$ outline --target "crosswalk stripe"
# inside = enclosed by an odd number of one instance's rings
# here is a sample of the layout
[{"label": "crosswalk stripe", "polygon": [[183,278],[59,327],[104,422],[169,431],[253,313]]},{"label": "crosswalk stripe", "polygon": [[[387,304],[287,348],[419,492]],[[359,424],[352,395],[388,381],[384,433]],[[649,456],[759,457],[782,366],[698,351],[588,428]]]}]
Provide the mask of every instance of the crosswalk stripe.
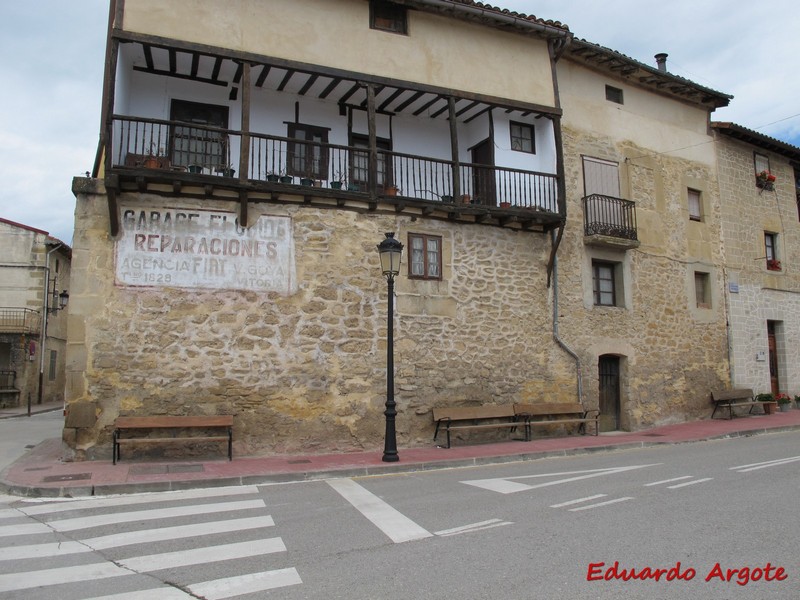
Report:
[{"label": "crosswalk stripe", "polygon": [[155,571],[164,569],[181,567],[266,554],[286,551],[286,547],[280,537],[266,539],[205,547],[166,553],[131,558],[117,561],[121,565],[135,571]]},{"label": "crosswalk stripe", "polygon": [[22,535],[31,535],[45,533],[51,533],[53,530],[43,523],[21,523],[21,524],[1,526],[0,529],[0,537],[6,537]]},{"label": "crosswalk stripe", "polygon": [[193,537],[274,526],[274,520],[269,516],[226,520],[196,524],[118,533],[88,539],[83,542],[92,549],[99,550],[113,548],[142,543],[148,543]]},{"label": "crosswalk stripe", "polygon": [[258,592],[303,583],[295,568],[287,568],[222,579],[190,585],[188,589],[194,594],[209,600],[220,600],[243,594]]},{"label": "crosswalk stripe", "polygon": [[90,552],[92,549],[85,545],[74,541],[66,541],[62,542],[55,542],[32,545],[3,548],[0,555],[3,561],[36,558],[50,557]]},{"label": "crosswalk stripe", "polygon": [[22,506],[17,509],[28,515],[37,515],[88,509],[108,507],[115,507],[182,500],[190,500],[257,493],[259,489],[255,486],[208,488],[202,489],[164,492],[118,496],[108,496],[82,500],[76,500],[72,499],[55,502],[50,501],[45,504],[37,504]]},{"label": "crosswalk stripe", "polygon": [[0,519],[16,518],[20,517],[20,512],[14,509],[4,509],[0,511]]},{"label": "crosswalk stripe", "polygon": [[0,575],[0,592],[28,589],[36,587],[69,583],[82,582],[98,579],[103,579],[131,575],[131,572],[112,563],[108,562],[86,565],[81,565],[41,570],[29,572],[15,573]]},{"label": "crosswalk stripe", "polygon": [[183,506],[129,512],[106,514],[49,521],[48,525],[57,531],[64,532],[93,527],[146,520],[166,519],[184,516],[199,515],[257,508],[262,508],[266,506],[263,499]]},{"label": "crosswalk stripe", "polygon": [[119,561],[115,564],[110,562],[48,569],[0,575],[0,592],[28,589],[35,587],[71,583],[133,575],[137,572],[148,572],[171,568],[204,564],[225,560],[255,556],[263,554],[287,551],[280,537],[254,541],[206,547],[189,550],[137,557]]}]

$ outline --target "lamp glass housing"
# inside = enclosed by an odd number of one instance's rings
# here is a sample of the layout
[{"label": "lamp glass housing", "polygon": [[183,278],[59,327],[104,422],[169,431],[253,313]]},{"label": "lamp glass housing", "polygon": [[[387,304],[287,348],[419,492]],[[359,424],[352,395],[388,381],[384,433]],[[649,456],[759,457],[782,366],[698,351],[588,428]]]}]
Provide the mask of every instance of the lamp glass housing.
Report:
[{"label": "lamp glass housing", "polygon": [[401,259],[403,244],[394,238],[394,232],[385,233],[385,238],[378,246],[378,250],[380,255],[381,269],[384,276],[394,277],[399,273],[400,269]]}]

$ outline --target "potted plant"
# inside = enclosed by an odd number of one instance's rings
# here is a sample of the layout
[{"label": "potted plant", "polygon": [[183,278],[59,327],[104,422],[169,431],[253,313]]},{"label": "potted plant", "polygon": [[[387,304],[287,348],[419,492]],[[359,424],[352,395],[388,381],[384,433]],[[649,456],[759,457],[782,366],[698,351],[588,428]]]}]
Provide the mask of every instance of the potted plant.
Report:
[{"label": "potted plant", "polygon": [[333,189],[341,190],[346,182],[346,178],[344,176],[341,171],[337,171],[334,176],[334,178],[329,185]]},{"label": "potted plant", "polygon": [[225,177],[234,177],[235,173],[235,168],[234,170],[231,163],[226,166],[222,166],[215,169],[217,173],[219,173]]},{"label": "potted plant", "polygon": [[767,268],[768,270],[779,271],[781,270],[781,263],[779,260],[773,259],[768,259],[767,262]]},{"label": "potted plant", "polygon": [[388,196],[395,196],[401,193],[401,191],[399,187],[395,185],[389,185],[385,187],[385,194]]},{"label": "potted plant", "polygon": [[153,143],[151,143],[148,155],[145,157],[143,166],[146,168],[152,169],[161,168],[161,160],[160,160],[163,155],[163,149],[160,148],[156,151]]},{"label": "potted plant", "polygon": [[790,410],[791,398],[786,394],[780,393],[775,396],[775,399],[781,412],[787,412]]},{"label": "potted plant", "polygon": [[509,208],[511,207],[511,203],[509,202],[500,202],[499,206],[501,207],[499,208]]},{"label": "potted plant", "polygon": [[764,170],[756,175],[756,185],[760,188],[771,192],[774,188],[774,183],[777,177],[766,170]]},{"label": "potted plant", "polygon": [[777,403],[772,393],[762,393],[755,396],[755,400],[762,403],[762,406],[764,410],[764,414],[773,414],[777,409]]},{"label": "potted plant", "polygon": [[278,182],[280,179],[280,174],[271,171],[267,173],[267,181],[270,182]]}]

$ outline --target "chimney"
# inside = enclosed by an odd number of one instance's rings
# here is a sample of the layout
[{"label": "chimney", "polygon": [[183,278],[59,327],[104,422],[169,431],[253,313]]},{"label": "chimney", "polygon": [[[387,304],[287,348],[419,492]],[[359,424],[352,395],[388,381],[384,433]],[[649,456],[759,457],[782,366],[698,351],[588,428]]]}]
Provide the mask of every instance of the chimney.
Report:
[{"label": "chimney", "polygon": [[662,72],[667,72],[667,68],[666,63],[668,55],[667,53],[657,53],[655,57],[657,64],[658,70]]}]

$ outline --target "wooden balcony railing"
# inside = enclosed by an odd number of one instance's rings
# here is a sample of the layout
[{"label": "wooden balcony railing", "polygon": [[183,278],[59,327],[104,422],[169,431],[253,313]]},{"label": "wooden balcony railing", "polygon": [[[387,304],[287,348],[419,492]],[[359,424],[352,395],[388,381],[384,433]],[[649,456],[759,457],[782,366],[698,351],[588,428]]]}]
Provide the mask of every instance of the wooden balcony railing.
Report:
[{"label": "wooden balcony railing", "polygon": [[164,169],[227,177],[239,177],[242,138],[249,139],[248,158],[243,178],[253,181],[314,185],[346,190],[355,193],[374,193],[385,196],[394,195],[419,200],[464,203],[503,208],[532,208],[555,214],[560,214],[557,189],[557,177],[552,174],[476,164],[460,163],[429,157],[378,150],[373,169],[368,148],[321,143],[256,133],[243,134],[238,131],[167,121],[116,116],[113,122],[112,167]]},{"label": "wooden balcony railing", "polygon": [[632,201],[597,194],[593,194],[583,198],[585,235],[600,235],[638,241],[635,205]]},{"label": "wooden balcony railing", "polygon": [[15,333],[30,334],[39,333],[41,325],[41,314],[34,310],[23,308],[0,308],[0,333]]}]

